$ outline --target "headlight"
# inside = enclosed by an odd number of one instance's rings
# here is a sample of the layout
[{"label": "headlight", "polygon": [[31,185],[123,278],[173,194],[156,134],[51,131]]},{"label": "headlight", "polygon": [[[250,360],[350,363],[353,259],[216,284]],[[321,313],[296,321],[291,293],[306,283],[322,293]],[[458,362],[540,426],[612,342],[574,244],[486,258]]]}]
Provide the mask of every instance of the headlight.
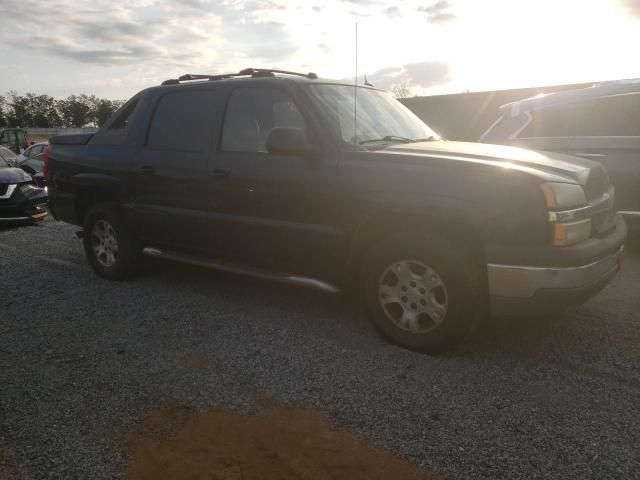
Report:
[{"label": "headlight", "polygon": [[587,201],[585,193],[581,186],[573,184],[557,183],[544,183],[539,186],[543,191],[546,202],[549,209],[557,209],[577,207],[585,205]]},{"label": "headlight", "polygon": [[552,223],[552,243],[556,246],[566,246],[578,243],[591,237],[591,218],[583,218],[589,214],[590,208],[587,204],[586,194],[581,186],[573,184],[557,183],[543,183],[540,187],[544,195],[549,212],[549,219]]},{"label": "headlight", "polygon": [[591,234],[591,219],[586,219],[577,222],[569,223],[558,223],[554,225],[553,234],[553,245],[560,246],[568,246],[590,238]]},{"label": "headlight", "polygon": [[40,190],[40,188],[31,184],[27,183],[26,184],[22,184],[20,187],[23,193],[27,194],[31,192]]}]

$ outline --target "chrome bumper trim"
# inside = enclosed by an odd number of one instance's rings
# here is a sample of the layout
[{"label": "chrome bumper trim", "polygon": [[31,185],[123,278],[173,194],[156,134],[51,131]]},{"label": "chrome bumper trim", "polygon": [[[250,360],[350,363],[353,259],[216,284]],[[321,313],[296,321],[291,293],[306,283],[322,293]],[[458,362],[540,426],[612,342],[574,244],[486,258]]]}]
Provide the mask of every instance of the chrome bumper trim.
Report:
[{"label": "chrome bumper trim", "polygon": [[247,275],[256,278],[270,280],[293,285],[316,289],[330,293],[338,293],[341,291],[337,287],[333,285],[318,279],[283,273],[273,272],[237,265],[227,264],[217,261],[173,252],[169,252],[153,247],[143,247],[143,254],[149,256],[202,267],[238,274]]},{"label": "chrome bumper trim", "polygon": [[554,267],[540,267],[488,264],[488,275],[490,296],[528,298],[534,296],[537,291],[543,289],[569,289],[582,287],[608,275],[619,268],[619,258],[624,255],[624,248],[622,245],[617,252],[592,263],[583,266],[562,268]]},{"label": "chrome bumper trim", "polygon": [[2,217],[4,218],[0,218],[0,221],[18,221],[29,220],[32,218],[30,217]]}]

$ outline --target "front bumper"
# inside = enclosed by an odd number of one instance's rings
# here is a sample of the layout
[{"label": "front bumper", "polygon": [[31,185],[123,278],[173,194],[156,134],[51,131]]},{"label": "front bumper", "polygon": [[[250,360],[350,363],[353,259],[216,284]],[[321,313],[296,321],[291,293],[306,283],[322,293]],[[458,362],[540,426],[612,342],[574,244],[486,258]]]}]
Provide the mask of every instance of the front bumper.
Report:
[{"label": "front bumper", "polygon": [[612,252],[610,239],[603,239],[602,255],[597,259],[581,265],[569,266],[521,266],[489,263],[487,270],[492,315],[497,317],[516,316],[538,316],[559,313],[584,302],[601,290],[614,276],[620,270],[624,256],[623,242],[626,235],[626,228],[623,221],[619,221],[614,234],[616,239],[620,239]]},{"label": "front bumper", "polygon": [[0,199],[0,225],[17,222],[43,220],[47,214],[47,192],[43,189],[38,189],[28,193],[24,193],[18,189],[14,189],[14,192],[7,198]]}]

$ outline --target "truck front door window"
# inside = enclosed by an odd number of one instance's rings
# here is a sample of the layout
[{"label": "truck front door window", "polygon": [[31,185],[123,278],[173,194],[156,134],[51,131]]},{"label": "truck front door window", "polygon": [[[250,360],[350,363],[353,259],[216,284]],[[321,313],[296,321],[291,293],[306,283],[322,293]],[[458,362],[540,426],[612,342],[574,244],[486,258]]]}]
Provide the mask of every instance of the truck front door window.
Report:
[{"label": "truck front door window", "polygon": [[227,152],[258,152],[267,153],[266,143],[268,135],[273,128],[280,127],[305,128],[304,119],[296,105],[286,93],[277,89],[269,88],[237,88],[232,94],[228,104],[223,131],[221,149]]}]

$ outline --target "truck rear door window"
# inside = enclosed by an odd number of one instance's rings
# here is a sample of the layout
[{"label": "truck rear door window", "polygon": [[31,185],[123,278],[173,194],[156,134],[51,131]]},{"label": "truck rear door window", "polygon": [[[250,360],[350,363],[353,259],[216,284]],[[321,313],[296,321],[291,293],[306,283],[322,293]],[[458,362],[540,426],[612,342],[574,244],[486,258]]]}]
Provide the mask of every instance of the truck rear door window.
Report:
[{"label": "truck rear door window", "polygon": [[154,113],[148,133],[147,144],[148,148],[197,153],[203,153],[207,151],[211,143],[215,110],[215,91],[193,90],[169,93],[161,97]]}]

